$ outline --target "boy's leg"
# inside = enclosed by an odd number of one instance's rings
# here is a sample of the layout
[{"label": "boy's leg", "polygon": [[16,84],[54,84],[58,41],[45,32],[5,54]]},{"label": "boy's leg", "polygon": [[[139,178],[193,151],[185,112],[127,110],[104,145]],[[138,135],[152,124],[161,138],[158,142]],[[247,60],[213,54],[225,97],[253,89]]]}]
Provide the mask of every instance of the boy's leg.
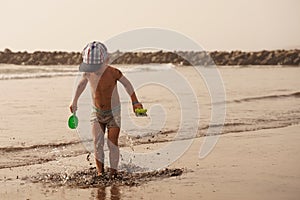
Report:
[{"label": "boy's leg", "polygon": [[120,129],[119,127],[111,127],[109,128],[108,129],[108,138],[107,143],[109,150],[110,168],[111,175],[112,175],[116,174],[118,166],[119,160],[119,152],[118,141]]},{"label": "boy's leg", "polygon": [[94,144],[95,158],[96,166],[98,173],[98,175],[102,175],[104,171],[104,151],[103,149],[104,145],[104,141],[105,125],[98,122],[93,122],[92,125],[92,129]]}]

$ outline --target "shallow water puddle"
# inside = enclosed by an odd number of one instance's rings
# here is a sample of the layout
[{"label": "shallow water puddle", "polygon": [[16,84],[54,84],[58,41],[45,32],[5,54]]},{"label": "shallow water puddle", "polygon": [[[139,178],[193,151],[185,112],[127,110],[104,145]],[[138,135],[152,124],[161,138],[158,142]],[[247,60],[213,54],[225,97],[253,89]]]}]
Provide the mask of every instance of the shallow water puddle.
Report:
[{"label": "shallow water puddle", "polygon": [[137,186],[142,184],[153,180],[171,177],[176,177],[181,175],[185,171],[179,168],[171,169],[166,168],[161,170],[157,170],[148,172],[138,172],[132,173],[124,171],[120,171],[117,176],[111,179],[107,173],[102,176],[97,176],[97,171],[95,167],[93,167],[82,171],[78,171],[71,174],[62,173],[44,174],[39,174],[35,176],[25,177],[32,182],[37,183],[44,183],[54,187],[57,186],[64,186],[82,188],[90,188],[102,186],[107,187],[114,185],[123,186]]}]

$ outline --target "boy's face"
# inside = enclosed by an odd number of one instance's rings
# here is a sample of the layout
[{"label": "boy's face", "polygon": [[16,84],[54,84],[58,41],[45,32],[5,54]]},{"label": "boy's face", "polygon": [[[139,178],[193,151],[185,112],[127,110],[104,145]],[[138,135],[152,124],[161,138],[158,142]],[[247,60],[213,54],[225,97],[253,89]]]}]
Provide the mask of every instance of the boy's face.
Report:
[{"label": "boy's face", "polygon": [[105,69],[106,67],[104,66],[106,65],[102,66],[96,71],[92,73],[103,73],[103,72]]},{"label": "boy's face", "polygon": [[105,66],[108,64],[109,60],[109,56],[108,55],[104,62]]},{"label": "boy's face", "polygon": [[108,64],[109,58],[107,57],[104,62],[104,64],[96,71],[92,73],[103,73],[105,70]]}]

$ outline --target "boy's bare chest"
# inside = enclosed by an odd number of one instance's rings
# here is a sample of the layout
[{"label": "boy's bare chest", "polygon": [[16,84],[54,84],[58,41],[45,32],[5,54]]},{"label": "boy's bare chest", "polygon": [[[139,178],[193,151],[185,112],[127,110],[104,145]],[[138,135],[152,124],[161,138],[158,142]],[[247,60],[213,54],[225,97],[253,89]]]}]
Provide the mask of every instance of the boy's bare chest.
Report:
[{"label": "boy's bare chest", "polygon": [[96,75],[90,77],[90,83],[92,87],[95,91],[96,92],[101,92],[101,93],[105,92],[109,92],[109,93],[113,91],[116,85],[116,81],[111,74],[107,73],[108,74],[104,73],[104,74],[100,76],[96,76]]}]

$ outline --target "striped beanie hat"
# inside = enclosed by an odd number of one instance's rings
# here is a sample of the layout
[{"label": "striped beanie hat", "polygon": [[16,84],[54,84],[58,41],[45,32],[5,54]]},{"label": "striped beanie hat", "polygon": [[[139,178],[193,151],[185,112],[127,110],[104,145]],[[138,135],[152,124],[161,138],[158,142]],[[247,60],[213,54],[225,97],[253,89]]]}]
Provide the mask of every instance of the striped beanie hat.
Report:
[{"label": "striped beanie hat", "polygon": [[107,49],[104,44],[95,41],[86,45],[86,46],[83,50],[82,55],[83,61],[80,65],[79,67],[79,71],[84,72],[94,72],[98,70],[104,63],[108,56]]}]

